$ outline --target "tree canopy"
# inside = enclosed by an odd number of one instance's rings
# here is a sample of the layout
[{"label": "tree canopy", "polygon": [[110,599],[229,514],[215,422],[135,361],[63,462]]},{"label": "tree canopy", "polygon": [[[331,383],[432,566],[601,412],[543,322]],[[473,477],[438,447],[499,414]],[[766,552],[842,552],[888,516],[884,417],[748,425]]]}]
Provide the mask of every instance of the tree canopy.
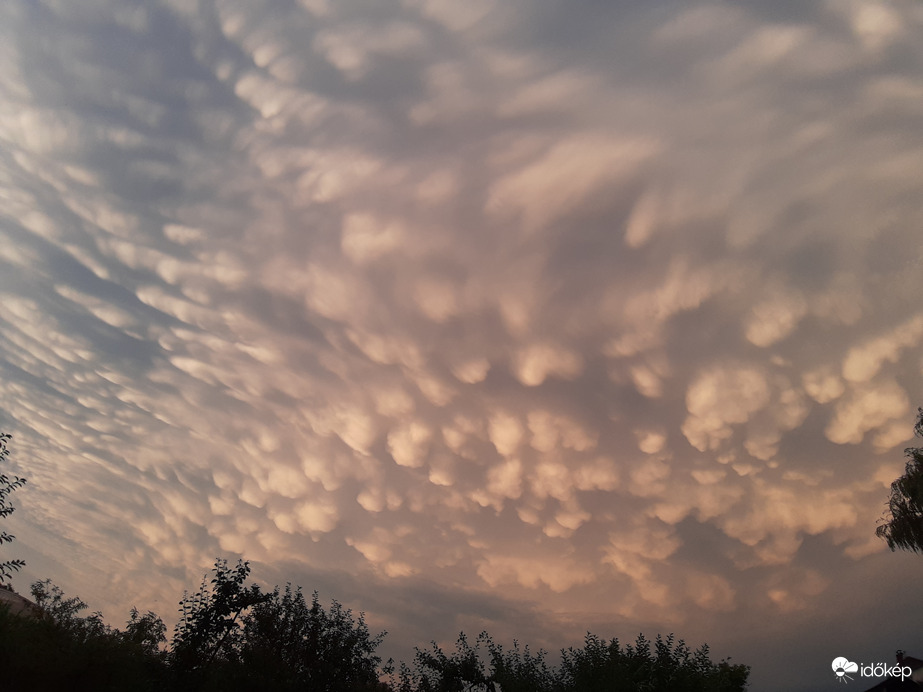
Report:
[{"label": "tree canopy", "polygon": [[[905,455],[908,459],[904,474],[892,483],[886,516],[876,530],[877,536],[886,540],[889,547],[892,551],[900,549],[919,553],[923,552],[923,447],[910,447],[905,450]],[[923,408],[919,408],[918,417],[914,430],[916,436],[923,437]]]},{"label": "tree canopy", "polygon": [[750,667],[722,660],[718,664],[711,661],[707,644],[693,652],[682,640],[677,641],[672,633],[665,638],[659,635],[652,642],[640,634],[633,644],[622,646],[617,638],[608,641],[588,632],[583,647],[563,649],[561,664],[555,668],[546,662],[546,651],[531,652],[528,646],[521,648],[517,642],[507,651],[484,631],[471,645],[463,632],[458,638],[455,651],[447,655],[435,642],[426,650],[417,649],[413,667],[402,665],[397,685],[392,688],[399,692],[608,692],[615,690],[622,692],[740,692],[746,689]]},{"label": "tree canopy", "polygon": [[[9,505],[7,499],[10,493],[21,487],[26,483],[25,479],[15,476],[9,476],[4,473],[0,472],[0,518],[4,518],[15,512],[15,507]],[[24,561],[17,559],[0,561],[0,582],[9,579],[14,571],[18,571],[25,565]],[[0,463],[5,462],[9,454],[8,444],[12,436],[4,433],[0,433]],[[0,529],[0,544],[12,542],[16,537]]]},{"label": "tree canopy", "polygon": [[[106,625],[100,612],[80,616],[86,605],[81,599],[67,596],[49,580],[35,582],[31,589],[36,608],[28,615],[15,615],[5,606],[0,606],[0,689],[16,692],[20,690],[148,690],[160,692],[256,692],[261,690],[343,692],[586,692],[618,690],[625,692],[741,692],[747,688],[748,666],[711,661],[707,645],[693,651],[672,636],[651,641],[641,635],[629,646],[588,633],[583,647],[563,650],[559,666],[550,665],[543,650],[533,651],[516,643],[506,649],[484,632],[472,642],[462,632],[453,651],[447,653],[437,644],[416,651],[412,664],[383,662],[376,652],[386,633],[372,636],[361,613],[357,616],[334,599],[329,609],[322,606],[316,592],[308,602],[300,588],[291,585],[265,593],[256,585],[247,583],[251,569],[244,560],[229,568],[226,560],[217,560],[210,580],[204,579],[197,593],[185,593],[180,603],[181,619],[169,644],[164,623],[152,611],[142,615],[134,607],[123,630]],[[47,665],[53,651],[54,665]]]}]

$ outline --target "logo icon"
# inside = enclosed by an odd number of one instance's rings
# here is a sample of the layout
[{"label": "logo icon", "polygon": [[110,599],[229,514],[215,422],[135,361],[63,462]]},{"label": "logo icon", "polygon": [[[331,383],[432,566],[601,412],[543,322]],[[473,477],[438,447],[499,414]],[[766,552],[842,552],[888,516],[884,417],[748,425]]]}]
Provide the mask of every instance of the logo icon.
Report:
[{"label": "logo icon", "polygon": [[859,668],[857,663],[851,662],[847,659],[843,657],[838,657],[833,660],[832,664],[832,668],[837,678],[837,682],[846,682],[853,679],[846,673],[857,673]]}]

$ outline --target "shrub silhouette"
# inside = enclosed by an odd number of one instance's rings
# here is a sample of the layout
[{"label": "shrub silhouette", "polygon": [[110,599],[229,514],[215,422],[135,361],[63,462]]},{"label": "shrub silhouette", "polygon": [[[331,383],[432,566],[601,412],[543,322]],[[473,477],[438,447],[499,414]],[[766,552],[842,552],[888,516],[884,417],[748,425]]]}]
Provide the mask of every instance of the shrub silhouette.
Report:
[{"label": "shrub silhouette", "polygon": [[49,580],[32,584],[36,613],[14,616],[5,605],[0,608],[0,689],[11,692],[71,690],[206,691],[308,690],[326,692],[477,692],[737,692],[746,689],[749,667],[711,661],[705,644],[694,652],[671,635],[650,641],[640,634],[635,643],[622,647],[617,639],[607,641],[588,632],[583,647],[563,649],[558,667],[548,665],[545,650],[531,651],[515,642],[510,650],[493,641],[485,631],[471,643],[462,632],[452,652],[446,653],[434,641],[428,649],[416,649],[412,665],[402,663],[397,671],[375,654],[386,633],[372,636],[361,613],[357,616],[334,600],[328,610],[321,605],[316,591],[308,604],[300,588],[290,585],[264,594],[257,586],[246,584],[251,569],[246,561],[229,568],[225,560],[216,560],[211,581],[204,579],[198,593],[183,595],[180,619],[171,645],[166,647],[165,626],[158,616],[132,609],[123,631],[106,625],[99,612],[80,617],[87,605],[77,597],[69,598]]},{"label": "shrub silhouette", "polygon": [[[587,634],[583,648],[562,650],[562,662],[557,669],[548,666],[542,649],[534,654],[515,643],[513,649],[506,652],[484,632],[471,647],[463,632],[458,638],[455,651],[447,655],[434,641],[428,650],[417,649],[413,668],[402,665],[397,685],[399,692],[464,692],[471,690],[490,692],[654,692],[662,691],[689,692],[735,692],[745,690],[750,669],[743,665],[733,665],[726,661],[715,664],[709,658],[707,644],[693,653],[682,640],[677,642],[672,634],[665,638],[658,635],[651,651],[651,643],[642,635],[623,649],[616,638],[608,642],[591,633]],[[482,645],[487,651],[486,658],[481,652]]]},{"label": "shrub silhouette", "polygon": [[47,580],[33,583],[32,596],[38,608],[30,615],[14,615],[5,607],[0,607],[0,688],[13,692],[23,691],[84,690],[118,691],[127,689],[153,692],[162,688],[165,671],[159,645],[164,639],[165,627],[158,617],[150,612],[141,617],[135,609],[124,632],[108,627],[98,612],[83,618],[77,614],[87,607],[79,598],[66,598],[59,588]]},{"label": "shrub silhouette", "polygon": [[214,575],[208,584],[204,578],[199,591],[191,596],[187,591],[180,603],[181,617],[177,624],[169,657],[170,666],[181,686],[192,688],[202,686],[207,678],[206,671],[215,663],[219,669],[228,668],[239,662],[240,632],[239,618],[249,608],[267,600],[269,596],[262,594],[257,585],[244,586],[250,572],[249,563],[240,560],[235,568],[228,568],[226,560],[217,559],[213,570]]},{"label": "shrub silhouette", "polygon": [[282,593],[277,586],[266,601],[254,607],[246,617],[241,650],[241,661],[245,670],[262,682],[272,680],[274,690],[308,689],[329,692],[343,692],[382,689],[378,674],[382,659],[374,653],[384,638],[385,632],[371,637],[363,615],[354,620],[353,613],[334,600],[328,613],[320,604],[317,592],[313,593],[310,607],[306,602],[301,589],[288,584]]},{"label": "shrub silhouette", "polygon": [[665,639],[657,635],[652,653],[649,641],[640,633],[635,643],[622,649],[617,638],[608,642],[588,632],[583,649],[576,650],[571,648],[564,652],[560,672],[561,680],[565,689],[589,692],[617,690],[628,692],[640,692],[648,690],[672,690],[678,692],[732,692],[745,689],[750,669],[742,665],[732,665],[726,661],[715,664],[710,659],[708,646],[704,645],[692,653],[682,640],[675,642],[673,633]]}]

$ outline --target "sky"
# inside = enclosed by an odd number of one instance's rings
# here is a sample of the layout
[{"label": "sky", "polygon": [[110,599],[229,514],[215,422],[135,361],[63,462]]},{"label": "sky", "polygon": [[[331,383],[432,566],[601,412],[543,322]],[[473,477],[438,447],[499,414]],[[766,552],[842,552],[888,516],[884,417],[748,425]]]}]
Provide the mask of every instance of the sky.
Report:
[{"label": "sky", "polygon": [[498,0],[8,0],[0,4],[0,430],[14,434],[7,470],[29,478],[3,528],[18,536],[2,553],[29,563],[12,583],[23,594],[32,580],[48,577],[119,626],[133,604],[173,622],[183,589],[194,589],[217,557],[249,559],[257,583],[294,582],[364,612],[373,631],[388,630],[382,653],[405,660],[432,639],[451,646],[460,629],[550,649],[581,644],[586,631],[623,640],[669,632],[753,668],[751,690],[835,690],[831,659],[890,663],[898,647],[922,658],[920,556],[891,552],[874,534],[923,401],[923,194],[923,4],[909,0],[750,1]]}]

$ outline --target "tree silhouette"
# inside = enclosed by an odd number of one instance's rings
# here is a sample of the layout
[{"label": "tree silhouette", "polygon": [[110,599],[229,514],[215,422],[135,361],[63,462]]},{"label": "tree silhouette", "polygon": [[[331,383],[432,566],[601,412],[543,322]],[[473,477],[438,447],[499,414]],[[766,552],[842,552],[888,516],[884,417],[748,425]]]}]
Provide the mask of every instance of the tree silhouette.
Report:
[{"label": "tree silhouette", "polygon": [[[750,670],[748,666],[730,663],[726,660],[715,663],[710,659],[707,644],[693,652],[682,640],[677,641],[672,634],[664,638],[658,634],[653,643],[640,634],[633,645],[622,647],[617,639],[606,640],[588,632],[583,648],[562,650],[562,662],[556,669],[547,665],[543,649],[534,654],[515,643],[513,649],[506,651],[484,631],[471,646],[463,632],[458,638],[455,651],[447,654],[434,642],[429,650],[417,649],[413,669],[402,664],[397,684],[391,687],[397,692],[610,692],[614,690],[626,692],[741,692],[746,689]],[[481,647],[487,648],[487,660],[482,656]]]},{"label": "tree silhouette", "polygon": [[[267,600],[253,607],[245,617],[240,650],[240,661],[248,676],[262,683],[261,687],[279,690],[315,690],[319,692],[354,692],[380,690],[379,670],[382,659],[374,653],[384,638],[385,632],[371,637],[362,613],[355,619],[350,611],[334,599],[329,611],[320,605],[316,591],[308,605],[300,588],[294,588],[289,583],[281,593],[277,586]],[[381,672],[391,673],[390,660]]]},{"label": "tree silhouette", "polygon": [[[7,504],[7,498],[10,493],[26,484],[25,479],[0,473],[0,518],[4,518],[10,515],[16,508]],[[0,582],[9,579],[14,571],[20,570],[26,563],[21,560],[15,559],[0,562]],[[8,443],[12,436],[8,434],[0,434],[0,463],[6,460],[9,454]],[[16,537],[4,531],[0,531],[0,544],[12,542]]]},{"label": "tree silhouette", "polygon": [[[905,450],[905,455],[908,459],[905,469],[905,474],[892,483],[888,509],[891,519],[883,518],[884,523],[877,527],[875,535],[886,540],[889,547],[892,551],[899,549],[915,552],[923,552],[923,447],[910,447]],[[923,408],[919,408],[917,421],[914,430],[916,436],[923,437]]]},{"label": "tree silhouette", "polygon": [[141,615],[134,609],[125,631],[121,631],[106,624],[98,611],[84,617],[79,614],[87,606],[79,597],[69,597],[48,579],[32,583],[31,592],[36,606],[26,613],[14,614],[6,606],[0,606],[0,688],[7,692],[61,691],[76,692],[114,692],[124,690],[136,692],[165,692],[167,681],[165,659],[158,646],[163,642],[165,626],[153,612]]},{"label": "tree silhouette", "polygon": [[416,649],[412,667],[402,662],[396,676],[391,660],[382,666],[376,651],[385,635],[371,636],[361,613],[357,616],[334,600],[329,610],[321,606],[316,592],[308,602],[300,590],[289,585],[265,594],[246,584],[250,566],[241,560],[234,569],[218,559],[211,582],[204,580],[198,593],[183,595],[182,614],[172,646],[165,650],[165,624],[152,612],[142,615],[134,607],[123,631],[105,624],[99,612],[80,617],[87,604],[77,597],[68,597],[48,579],[31,585],[36,608],[28,614],[13,614],[7,606],[0,604],[0,689],[11,692],[55,691],[134,692],[302,692],[651,692],[744,692],[749,675],[749,666],[711,661],[706,644],[694,651],[671,635],[650,640],[641,635],[628,646],[587,633],[583,647],[562,650],[560,666],[548,665],[544,649],[534,652],[515,641],[506,651],[484,631],[472,642],[461,632],[453,651],[446,652],[436,643],[425,649]]},{"label": "tree silhouette", "polygon": [[257,585],[243,586],[250,573],[249,563],[239,559],[236,568],[228,568],[226,560],[217,559],[213,570],[214,576],[208,584],[203,580],[198,592],[191,596],[186,592],[180,604],[181,616],[175,630],[171,653],[171,665],[174,672],[185,678],[191,687],[195,687],[207,668],[217,660],[236,662],[240,624],[238,620],[246,609],[268,600],[269,596],[262,594]]},{"label": "tree silhouette", "polygon": [[435,641],[431,642],[431,649],[425,650],[417,648],[415,654],[415,670],[412,675],[409,670],[402,670],[401,690],[417,692],[464,692],[469,689],[488,690],[492,692],[497,689],[481,657],[480,652],[481,645],[489,642],[489,637],[485,631],[478,636],[473,647],[469,643],[466,635],[462,631],[457,639],[455,652],[447,655]]},{"label": "tree silhouette", "polygon": [[560,676],[564,689],[585,692],[620,690],[631,692],[669,690],[673,692],[741,692],[746,689],[750,670],[748,666],[721,661],[716,664],[710,660],[708,645],[703,645],[693,653],[683,640],[676,641],[672,633],[665,638],[657,634],[652,652],[650,640],[639,634],[634,645],[629,644],[623,649],[616,638],[608,642],[588,632],[583,649],[576,650],[572,648],[562,652]]}]

